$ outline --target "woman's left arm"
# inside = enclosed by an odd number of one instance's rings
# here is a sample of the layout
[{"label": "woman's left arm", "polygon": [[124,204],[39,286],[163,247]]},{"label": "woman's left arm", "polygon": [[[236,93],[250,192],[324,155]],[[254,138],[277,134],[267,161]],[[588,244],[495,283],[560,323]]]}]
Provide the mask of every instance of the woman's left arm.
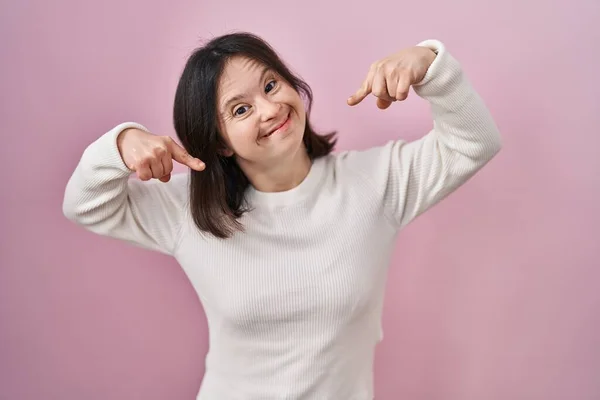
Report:
[{"label": "woman's left arm", "polygon": [[433,129],[421,138],[411,142],[397,140],[384,147],[365,152],[359,159],[363,166],[370,163],[371,177],[381,192],[386,210],[401,228],[455,190],[470,178],[498,153],[501,147],[500,135],[491,115],[480,97],[472,87],[459,64],[440,41],[428,40],[393,55],[373,64],[365,81],[357,93],[348,99],[348,105],[356,105],[371,93],[377,97],[377,107],[385,109],[393,103],[407,98],[410,86],[421,97],[429,102],[433,116]]}]

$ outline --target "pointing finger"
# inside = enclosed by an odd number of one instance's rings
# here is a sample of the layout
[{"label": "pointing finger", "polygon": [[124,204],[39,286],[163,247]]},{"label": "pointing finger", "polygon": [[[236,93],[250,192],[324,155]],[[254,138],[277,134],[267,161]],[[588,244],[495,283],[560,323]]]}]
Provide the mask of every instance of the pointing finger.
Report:
[{"label": "pointing finger", "polygon": [[369,71],[369,72],[360,89],[353,95],[349,97],[347,101],[348,105],[353,106],[358,104],[371,93],[372,90],[373,78],[375,74],[375,68],[373,65]]},{"label": "pointing finger", "polygon": [[186,150],[173,141],[171,141],[170,146],[171,154],[173,159],[181,164],[185,165],[196,171],[201,171],[205,169],[205,164],[200,160],[191,156]]},{"label": "pointing finger", "polygon": [[358,104],[371,93],[371,85],[369,82],[365,81],[365,82],[361,88],[353,95],[347,101],[348,105],[353,106]]}]

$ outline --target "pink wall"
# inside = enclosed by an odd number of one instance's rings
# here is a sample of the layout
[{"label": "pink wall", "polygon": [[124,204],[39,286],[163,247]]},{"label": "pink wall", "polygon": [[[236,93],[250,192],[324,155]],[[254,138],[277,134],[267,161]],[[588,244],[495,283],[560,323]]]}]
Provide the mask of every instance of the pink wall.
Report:
[{"label": "pink wall", "polygon": [[305,1],[295,10],[284,10],[281,1],[108,1],[99,2],[30,0],[3,3],[0,24],[2,58],[0,84],[2,94],[0,159],[3,167],[0,207],[0,400],[58,399],[67,400],[193,399],[200,383],[207,340],[205,320],[194,292],[174,260],[87,233],[66,221],[60,212],[64,186],[84,147],[105,130],[126,119],[142,122],[158,133],[172,134],[171,109],[175,85],[185,58],[200,38],[234,29],[248,29],[267,37],[314,88],[316,99],[314,117],[317,127],[341,131],[340,149],[376,145],[395,137],[416,138],[430,127],[427,105],[415,96],[383,113],[371,101],[352,110],[344,102],[360,83],[372,61],[426,38],[441,38],[460,61],[490,107],[504,135],[504,150],[484,171],[454,195],[415,222],[402,235],[390,274],[384,319],[385,337],[376,357],[376,393],[379,400],[536,400],[600,398],[600,259],[599,255],[600,133],[598,54],[600,7],[597,0],[582,0],[556,7],[544,0],[483,2],[478,0],[414,2],[369,1],[352,10],[346,1]]}]

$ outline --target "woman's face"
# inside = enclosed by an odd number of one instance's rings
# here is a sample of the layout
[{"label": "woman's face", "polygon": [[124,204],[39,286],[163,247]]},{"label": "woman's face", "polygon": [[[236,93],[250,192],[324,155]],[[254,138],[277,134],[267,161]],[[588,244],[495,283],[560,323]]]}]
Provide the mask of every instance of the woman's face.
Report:
[{"label": "woman's face", "polygon": [[218,86],[217,103],[220,129],[228,148],[224,154],[228,156],[235,155],[239,162],[255,164],[265,167],[271,167],[284,158],[294,156],[303,146],[302,142],[306,121],[305,107],[301,97],[293,87],[274,72],[255,60],[239,56],[231,58],[226,64]]}]

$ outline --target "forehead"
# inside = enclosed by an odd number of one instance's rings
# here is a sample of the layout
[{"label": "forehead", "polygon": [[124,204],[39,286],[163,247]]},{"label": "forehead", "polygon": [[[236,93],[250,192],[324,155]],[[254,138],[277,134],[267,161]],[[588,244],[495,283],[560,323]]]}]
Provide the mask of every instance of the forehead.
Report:
[{"label": "forehead", "polygon": [[226,94],[236,94],[234,92],[239,92],[244,91],[251,87],[256,86],[263,72],[267,69],[265,65],[253,59],[241,56],[234,56],[225,63],[223,71],[219,80],[219,94],[222,96]]}]

